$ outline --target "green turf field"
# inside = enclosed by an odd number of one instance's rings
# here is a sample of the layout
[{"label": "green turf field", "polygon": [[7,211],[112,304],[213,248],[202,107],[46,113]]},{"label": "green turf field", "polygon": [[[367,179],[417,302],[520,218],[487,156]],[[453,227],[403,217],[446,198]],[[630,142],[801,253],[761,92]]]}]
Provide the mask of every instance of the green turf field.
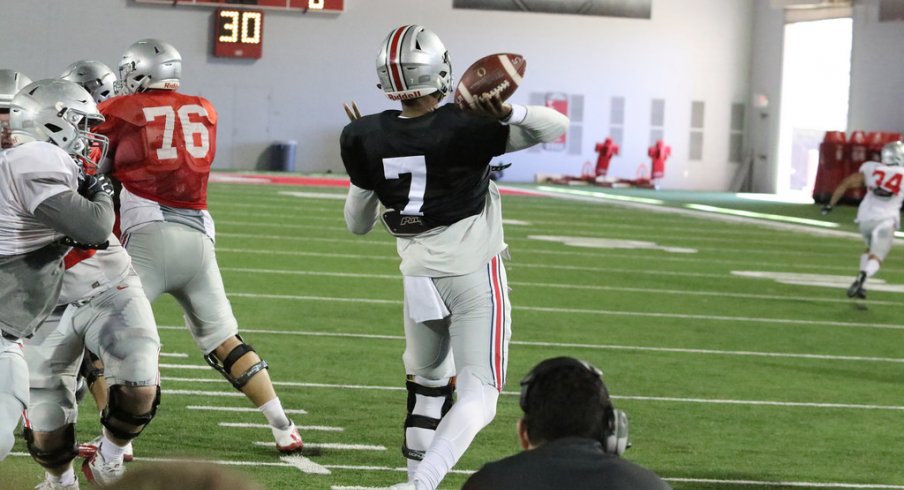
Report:
[{"label": "green turf field", "polygon": [[[509,360],[509,380],[495,420],[478,437],[441,488],[456,488],[484,462],[516,452],[517,381],[542,358],[570,354],[601,367],[617,406],[629,414],[633,446],[626,456],[666,477],[676,489],[904,488],[904,354],[904,326],[900,313],[904,249],[892,250],[865,302],[850,301],[843,291],[855,275],[862,246],[851,222],[855,209],[843,207],[824,219],[816,206],[745,201],[728,195],[616,190],[609,195],[658,200],[673,213],[611,205],[610,200],[583,196],[593,202],[522,196],[504,196],[506,235],[513,259],[507,264],[513,311],[513,337]],[[360,238],[345,231],[342,213],[344,189],[213,184],[209,204],[217,223],[219,264],[242,332],[269,363],[280,396],[309,444],[301,459],[280,460],[260,413],[221,410],[250,404],[206,365],[181,324],[181,311],[169,297],[154,304],[163,344],[161,363],[163,398],[158,416],[136,443],[136,467],[149,460],[202,459],[229,464],[271,489],[340,489],[384,487],[405,480],[400,449],[406,397],[402,364],[401,283],[393,239],[380,229]],[[837,222],[834,236],[713,219],[718,214],[686,215],[688,203]],[[0,464],[0,489],[30,488],[42,479],[42,470],[28,458],[20,440],[14,456]],[[91,439],[100,427],[92,403],[82,403],[79,438]],[[834,285],[800,285],[802,279]]]}]

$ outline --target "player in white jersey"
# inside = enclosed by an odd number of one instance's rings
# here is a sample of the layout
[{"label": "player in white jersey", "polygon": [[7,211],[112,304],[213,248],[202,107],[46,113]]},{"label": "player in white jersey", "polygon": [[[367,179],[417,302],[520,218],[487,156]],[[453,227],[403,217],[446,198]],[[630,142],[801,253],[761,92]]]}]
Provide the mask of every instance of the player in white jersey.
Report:
[{"label": "player in white jersey", "polygon": [[120,478],[124,470],[123,463],[126,447],[154,417],[160,399],[158,367],[159,340],[151,307],[128,255],[114,235],[110,235],[108,248],[101,250],[73,249],[65,258],[66,270],[58,306],[35,336],[25,343],[25,357],[29,367],[31,405],[27,411],[25,436],[29,452],[46,471],[45,481],[36,488],[44,490],[75,490],[78,484],[71,462],[78,454],[74,426],[78,413],[74,381],[86,348],[98,355],[104,366],[104,375],[109,387],[101,419],[103,434],[81,467],[89,481],[104,485]]},{"label": "player in white jersey", "polygon": [[0,461],[9,453],[14,441],[13,432],[29,400],[28,369],[21,350],[21,339],[30,337],[49,314],[57,302],[63,279],[63,257],[73,242],[98,243],[105,241],[113,227],[112,189],[103,178],[81,177],[74,156],[84,157],[93,141],[105,149],[104,138],[92,138],[89,132],[91,126],[103,120],[89,94],[76,84],[57,80],[42,80],[25,86],[10,101],[10,131],[13,147],[0,151],[0,296],[3,300],[0,304],[0,374]]},{"label": "player in white jersey", "polygon": [[878,272],[882,262],[891,250],[895,231],[900,228],[900,211],[904,197],[902,190],[902,180],[904,180],[904,142],[896,141],[885,145],[881,152],[881,162],[869,161],[862,164],[858,172],[847,177],[835,190],[830,201],[822,210],[823,214],[829,213],[850,187],[866,186],[867,192],[859,206],[856,221],[868,248],[860,257],[860,270],[855,280],[847,290],[847,296],[863,299],[867,298],[864,283]]},{"label": "player in white jersey", "polygon": [[492,157],[556,139],[567,130],[568,118],[547,107],[511,105],[494,96],[467,107],[439,103],[452,90],[451,67],[447,51],[437,35],[421,26],[411,25],[394,29],[382,44],[376,63],[380,84],[391,100],[402,100],[402,108],[362,117],[354,109],[345,109],[352,120],[340,137],[342,159],[351,181],[344,211],[348,230],[361,235],[372,230],[380,203],[389,208],[382,216],[387,229],[396,236],[403,277],[405,349],[403,360],[407,376],[408,404],[402,453],[408,459],[409,481],[393,488],[434,490],[466,450],[479,431],[494,419],[498,397],[504,387],[511,318],[503,256],[508,256],[502,228],[501,194],[489,178]]}]

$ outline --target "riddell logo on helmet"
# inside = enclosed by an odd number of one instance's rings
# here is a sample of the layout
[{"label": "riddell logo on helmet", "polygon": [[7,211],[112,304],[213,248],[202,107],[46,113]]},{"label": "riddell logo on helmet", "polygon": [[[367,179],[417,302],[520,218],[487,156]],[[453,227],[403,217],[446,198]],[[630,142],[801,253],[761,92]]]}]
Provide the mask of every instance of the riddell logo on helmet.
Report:
[{"label": "riddell logo on helmet", "polygon": [[421,91],[416,91],[414,92],[398,94],[387,94],[391,100],[407,100],[417,98],[421,96]]},{"label": "riddell logo on helmet", "polygon": [[164,87],[164,89],[171,90],[175,90],[179,88],[179,83],[175,82],[165,82]]}]

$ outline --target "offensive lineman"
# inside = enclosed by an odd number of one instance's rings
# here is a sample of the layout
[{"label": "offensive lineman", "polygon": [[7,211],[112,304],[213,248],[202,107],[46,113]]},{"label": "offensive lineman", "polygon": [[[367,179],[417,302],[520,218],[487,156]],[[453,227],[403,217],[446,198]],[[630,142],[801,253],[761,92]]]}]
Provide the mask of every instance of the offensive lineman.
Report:
[{"label": "offensive lineman", "polygon": [[10,132],[14,147],[0,151],[0,291],[0,306],[0,371],[3,375],[0,379],[0,460],[6,457],[13,445],[13,432],[23,411],[29,404],[28,368],[21,349],[21,340],[32,336],[57,303],[63,280],[63,258],[74,241],[86,244],[103,242],[112,231],[113,221],[112,199],[108,194],[109,183],[101,177],[80,176],[78,165],[73,157],[85,157],[92,142],[106,149],[106,140],[89,134],[89,128],[103,120],[89,94],[74,83],[57,80],[41,80],[23,87],[10,101]]},{"label": "offensive lineman", "polygon": [[856,221],[867,246],[866,251],[860,256],[860,271],[855,280],[847,290],[847,297],[866,299],[864,283],[878,272],[881,264],[892,248],[895,231],[900,228],[900,211],[904,197],[902,190],[902,181],[904,174],[904,142],[896,141],[883,146],[881,153],[881,162],[869,161],[862,164],[858,172],[846,177],[834,191],[829,203],[822,208],[822,215],[828,214],[850,187],[866,186],[868,191],[859,206]]},{"label": "offensive lineman", "polygon": [[[568,118],[549,108],[506,104],[496,97],[479,101],[477,106],[460,108],[452,104],[438,105],[452,88],[451,67],[446,49],[437,35],[421,26],[412,25],[395,28],[383,42],[376,63],[381,88],[391,100],[400,100],[403,108],[361,117],[356,108],[345,108],[352,121],[341,134],[341,156],[352,183],[344,208],[348,230],[363,235],[373,228],[380,202],[388,209],[381,218],[396,239],[403,277],[406,348],[403,359],[407,375],[408,407],[402,452],[408,460],[409,481],[393,488],[434,490],[484,426],[494,418],[498,396],[504,385],[510,329],[510,309],[503,258],[507,250],[503,234],[499,191],[489,178],[491,157],[557,139],[568,127]],[[453,393],[457,388],[457,401],[453,404]]]},{"label": "offensive lineman", "polygon": [[[66,270],[58,306],[35,336],[26,342],[25,357],[29,367],[31,405],[26,414],[25,438],[29,452],[45,470],[45,480],[36,488],[46,490],[67,490],[80,488],[71,463],[79,452],[75,450],[75,427],[78,411],[74,380],[85,357],[93,356],[107,365],[106,378],[110,383],[97,381],[91,387],[104,389],[98,398],[104,434],[91,444],[82,469],[89,481],[105,485],[120,478],[124,470],[123,461],[133,438],[137,437],[154,416],[159,402],[159,380],[157,365],[160,345],[152,310],[127,254],[115,236],[111,234],[106,247],[101,249],[74,248],[64,258]],[[77,62],[69,67],[62,77],[85,88],[97,102],[105,100],[111,92],[113,72],[99,62]],[[94,174],[96,167],[93,160],[100,152],[93,152],[83,166],[84,173]]]},{"label": "offensive lineman", "polygon": [[268,420],[279,451],[286,453],[302,450],[303,441],[295,425],[285,414],[266,370],[267,364],[238,334],[237,323],[226,295],[214,252],[214,225],[206,204],[207,183],[215,152],[217,115],[212,105],[204,98],[177,93],[181,78],[181,56],[172,45],[157,39],[144,39],[134,43],[124,53],[120,65],[121,95],[101,104],[100,109],[108,120],[95,131],[109,137],[111,174],[124,185],[120,195],[120,219],[124,243],[142,283],[148,299],[152,302],[163,293],[170,293],[178,300],[184,310],[187,325],[206,361],[257,406]]}]

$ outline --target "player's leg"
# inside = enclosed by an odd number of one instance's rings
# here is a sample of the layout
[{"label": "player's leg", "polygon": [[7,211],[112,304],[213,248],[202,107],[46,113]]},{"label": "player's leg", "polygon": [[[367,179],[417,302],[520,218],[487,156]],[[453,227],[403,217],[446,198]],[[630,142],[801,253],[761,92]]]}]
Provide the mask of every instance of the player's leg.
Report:
[{"label": "player's leg", "polygon": [[406,417],[403,427],[404,433],[403,437],[402,452],[407,460],[409,479],[413,478],[417,468],[434,439],[436,428],[454,404],[453,396],[455,388],[454,373],[454,362],[451,350],[449,332],[449,318],[418,323],[410,319],[407,303],[404,308],[404,324],[406,344],[403,360],[407,376],[406,387],[408,392]]},{"label": "player's leg", "polygon": [[[92,396],[99,411],[103,410],[107,402],[107,394],[108,386],[105,379],[103,363],[98,356],[89,350],[85,349],[79,371],[78,377],[84,380],[86,389]],[[77,390],[77,400],[81,396]]]},{"label": "player's leg", "polygon": [[78,412],[73,382],[79,367],[84,348],[82,342],[72,327],[72,319],[76,306],[57,308],[32,338],[27,341],[24,353],[28,366],[31,385],[30,392],[30,406],[26,414],[26,423],[23,431],[27,448],[32,457],[45,471],[45,480],[38,488],[49,488],[78,489],[78,482],[71,462],[78,454],[76,447],[75,424]]},{"label": "player's leg", "polygon": [[0,373],[4,373],[0,378],[0,462],[4,459],[12,449],[15,438],[14,433],[24,410],[28,406],[29,398],[29,383],[28,368],[24,359],[20,342],[0,336]]},{"label": "player's leg", "polygon": [[105,484],[122,476],[125,454],[131,441],[138,437],[155,415],[160,401],[158,362],[160,344],[151,307],[142,289],[140,281],[136,275],[130,275],[118,284],[81,307],[75,318],[76,330],[84,337],[86,347],[92,352],[97,353],[104,365],[105,377],[109,386],[106,405],[101,414],[103,433],[94,454],[85,461],[83,470],[88,479],[96,483]]},{"label": "player's leg", "polygon": [[501,258],[497,256],[484,269],[469,275],[436,279],[437,287],[452,314],[450,327],[451,345],[456,368],[457,400],[437,428],[434,440],[428,449],[413,479],[420,488],[435,489],[469,446],[479,431],[494,419],[499,394],[505,382],[511,323],[510,308],[506,275]]},{"label": "player's leg", "polygon": [[183,307],[187,324],[198,346],[205,355],[205,360],[228,380],[233,386],[244,394],[262,413],[268,421],[279,451],[287,453],[302,449],[303,441],[294,424],[287,416],[275,391],[267,370],[268,364],[239,336],[237,323],[228,300],[216,259],[213,244],[206,236],[196,231],[180,226],[183,230],[174,230],[178,236],[173,239],[196,251],[193,255],[200,265],[198,273],[185,286],[171,292]]}]

